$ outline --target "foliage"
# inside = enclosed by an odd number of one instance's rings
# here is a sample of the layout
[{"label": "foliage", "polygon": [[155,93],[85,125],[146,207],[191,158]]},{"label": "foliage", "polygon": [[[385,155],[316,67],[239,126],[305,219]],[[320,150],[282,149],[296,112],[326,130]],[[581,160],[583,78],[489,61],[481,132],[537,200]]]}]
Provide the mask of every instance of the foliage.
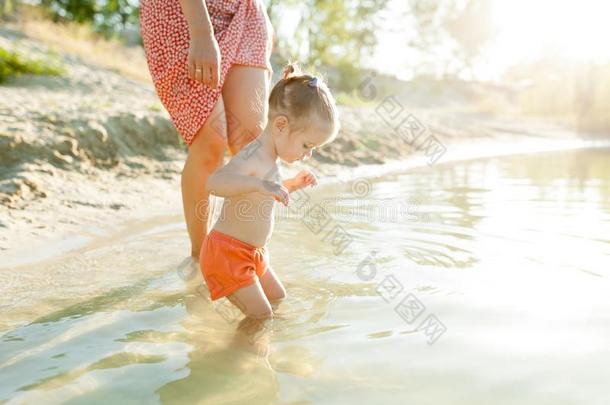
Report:
[{"label": "foliage", "polygon": [[360,64],[363,57],[372,53],[377,42],[376,32],[381,22],[377,14],[386,7],[388,0],[377,0],[359,1],[355,0],[335,1],[314,0],[298,1],[288,1],[270,0],[268,8],[268,13],[274,27],[280,27],[282,13],[288,9],[299,12],[299,20],[296,26],[294,35],[287,38],[278,38],[277,50],[285,60],[298,60],[312,68],[330,68],[336,70],[338,80],[334,85],[346,90],[359,80]]},{"label": "foliage", "polygon": [[44,43],[54,50],[63,53],[78,57],[82,60],[117,72],[130,78],[150,83],[150,75],[143,50],[139,47],[125,46],[125,39],[117,36],[107,39],[94,31],[90,23],[81,23],[69,22],[55,23],[48,18],[48,14],[38,6],[29,6],[24,3],[20,9],[20,29],[27,37]]},{"label": "foliage", "polygon": [[25,58],[17,52],[12,52],[0,47],[0,83],[5,82],[7,78],[25,73],[41,75],[60,75],[64,74],[64,69],[48,61],[28,59]]},{"label": "foliage", "polygon": [[104,34],[107,38],[130,27],[137,26],[139,17],[139,4],[137,0],[40,0],[40,4],[50,12],[54,21],[67,21],[79,23],[88,23],[92,24],[96,31]]},{"label": "foliage", "polygon": [[17,0],[0,0],[0,21],[6,19],[14,14],[17,8],[18,4]]}]

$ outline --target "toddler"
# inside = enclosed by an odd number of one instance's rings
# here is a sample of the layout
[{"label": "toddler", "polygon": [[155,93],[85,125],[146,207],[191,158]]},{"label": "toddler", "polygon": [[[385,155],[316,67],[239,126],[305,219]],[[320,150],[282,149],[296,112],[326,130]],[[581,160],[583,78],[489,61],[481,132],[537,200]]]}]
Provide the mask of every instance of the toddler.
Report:
[{"label": "toddler", "polygon": [[284,69],[282,78],[272,89],[269,99],[268,123],[262,134],[239,152],[224,166],[215,171],[207,180],[207,192],[224,198],[221,215],[204,239],[199,257],[201,270],[213,301],[225,296],[246,315],[261,318],[271,317],[273,313],[271,303],[283,299],[286,294],[284,287],[269,264],[269,253],[266,246],[273,230],[275,200],[288,206],[291,193],[307,186],[314,186],[318,183],[315,175],[308,170],[302,170],[295,177],[281,180],[277,159],[290,163],[311,157],[313,149],[332,141],[339,129],[338,111],[332,94],[320,78],[302,73],[297,65],[290,64]]}]

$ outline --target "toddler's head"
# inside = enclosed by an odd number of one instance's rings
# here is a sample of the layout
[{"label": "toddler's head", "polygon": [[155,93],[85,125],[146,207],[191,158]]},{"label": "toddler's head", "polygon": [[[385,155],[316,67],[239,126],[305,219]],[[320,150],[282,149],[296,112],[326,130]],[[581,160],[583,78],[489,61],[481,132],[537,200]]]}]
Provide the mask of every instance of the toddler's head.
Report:
[{"label": "toddler's head", "polygon": [[325,83],[318,77],[302,73],[297,65],[290,63],[284,69],[282,78],[272,89],[269,99],[269,108],[268,125],[272,132],[278,156],[287,163],[311,157],[313,149],[332,141],[336,136],[340,127],[338,112],[334,98]]}]

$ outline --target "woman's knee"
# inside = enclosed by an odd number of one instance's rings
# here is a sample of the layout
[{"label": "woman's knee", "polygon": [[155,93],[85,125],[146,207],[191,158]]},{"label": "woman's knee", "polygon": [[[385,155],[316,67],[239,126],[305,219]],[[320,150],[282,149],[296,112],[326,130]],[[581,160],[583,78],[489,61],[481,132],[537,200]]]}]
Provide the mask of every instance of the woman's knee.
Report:
[{"label": "woman's knee", "polygon": [[223,99],[226,110],[228,146],[232,154],[236,154],[242,148],[261,134],[265,127],[267,122],[269,88],[267,70],[248,66],[233,65],[227,75],[223,89]]},{"label": "woman's knee", "polygon": [[227,128],[224,105],[224,101],[221,95],[204,123],[195,136],[188,150],[187,164],[191,164],[196,166],[197,170],[201,170],[202,165],[204,169],[213,170],[222,164],[227,143]]},{"label": "woman's knee", "polygon": [[226,143],[212,135],[204,132],[199,134],[202,139],[198,145],[191,145],[188,152],[187,163],[196,166],[196,170],[200,170],[202,169],[209,172],[215,170],[223,164],[224,154],[226,147]]},{"label": "woman's knee", "polygon": [[186,164],[191,164],[196,166],[199,171],[202,167],[208,171],[213,170],[222,165],[226,146],[225,140],[221,137],[202,128],[189,148],[187,160]]}]

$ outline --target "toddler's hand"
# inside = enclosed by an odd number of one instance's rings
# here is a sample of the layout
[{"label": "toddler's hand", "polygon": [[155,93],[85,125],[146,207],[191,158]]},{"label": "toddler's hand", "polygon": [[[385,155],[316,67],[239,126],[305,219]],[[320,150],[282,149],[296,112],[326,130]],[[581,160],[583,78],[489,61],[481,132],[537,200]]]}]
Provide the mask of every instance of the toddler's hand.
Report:
[{"label": "toddler's hand", "polygon": [[291,183],[294,191],[303,188],[307,186],[316,186],[318,183],[317,177],[310,171],[306,169],[302,169],[292,180],[291,178]]},{"label": "toddler's hand", "polygon": [[273,196],[275,200],[282,203],[287,206],[289,202],[289,193],[288,189],[281,184],[272,181],[262,180],[263,186],[260,192],[264,194]]}]

